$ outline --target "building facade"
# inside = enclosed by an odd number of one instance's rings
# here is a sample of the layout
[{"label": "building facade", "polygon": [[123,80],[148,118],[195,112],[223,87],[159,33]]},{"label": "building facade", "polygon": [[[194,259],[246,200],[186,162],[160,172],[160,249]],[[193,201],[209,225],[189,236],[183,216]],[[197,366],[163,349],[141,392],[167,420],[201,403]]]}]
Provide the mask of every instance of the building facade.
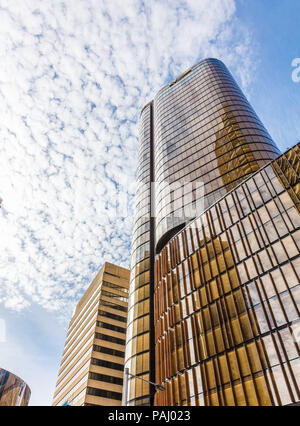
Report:
[{"label": "building facade", "polygon": [[[282,160],[283,170],[288,164],[276,146],[224,64],[216,59],[206,59],[196,65],[158,92],[155,98],[143,108],[140,118],[140,141],[137,176],[136,206],[132,250],[132,260],[129,293],[128,322],[125,365],[131,373],[165,386],[166,390],[155,392],[154,387],[131,377],[128,393],[128,405],[135,405],[273,405],[280,404],[280,398],[272,396],[269,389],[269,397],[256,396],[241,397],[218,395],[237,383],[245,387],[242,377],[248,378],[248,370],[236,378],[236,368],[241,368],[241,361],[229,360],[226,354],[232,350],[233,356],[247,342],[256,343],[267,331],[259,332],[261,317],[255,324],[254,313],[248,315],[249,301],[244,294],[247,285],[243,274],[234,268],[237,256],[247,256],[247,266],[251,264],[251,280],[260,280],[262,272],[253,264],[254,247],[263,250],[264,243],[268,252],[272,250],[260,234],[265,223],[258,225],[259,241],[248,213],[242,216],[250,193],[255,192],[253,187],[246,192],[246,182],[252,175],[261,176],[259,189],[264,195],[271,185],[265,176],[267,164],[270,180],[273,176],[270,170],[276,169],[286,186],[284,171],[278,172]],[[233,237],[226,234],[225,222],[220,225],[221,215],[230,216],[230,208],[237,203],[241,206],[234,211],[239,239],[237,252],[233,244]],[[251,378],[262,375],[265,367],[261,346],[256,361],[262,364],[261,370],[249,370]],[[233,334],[231,318],[235,319],[235,327],[240,327],[241,317],[244,323],[239,338]],[[215,364],[220,362],[218,353],[227,358],[227,366],[216,370]],[[292,154],[296,175],[298,171],[298,152],[296,147]],[[193,270],[197,270],[197,284],[186,283]],[[280,242],[280,247],[297,243],[294,237]],[[281,268],[280,260],[271,255],[272,268]],[[293,202],[297,201],[291,190],[284,186],[283,190]],[[202,342],[203,347],[195,346],[187,352],[187,341],[196,346],[195,339]],[[264,197],[258,192],[262,204],[250,208],[266,209]],[[292,375],[293,399],[297,393],[296,380]],[[228,369],[226,379],[220,378],[226,368]],[[208,381],[218,380],[214,389]],[[300,302],[293,295],[293,306]],[[227,281],[224,288],[220,287],[222,279]],[[221,271],[218,259],[224,260]],[[260,211],[253,214],[257,222]],[[180,383],[190,374],[188,382]],[[233,314],[236,304],[240,310]],[[267,330],[273,336],[273,327]],[[214,354],[208,345],[214,345]],[[294,213],[299,213],[296,203]],[[212,321],[209,328],[205,321]],[[210,288],[210,279],[215,282]],[[191,301],[198,297],[197,304]],[[203,225],[206,233],[201,234]],[[197,384],[200,388],[191,388]],[[273,378],[272,366],[270,372]]]},{"label": "building facade", "polygon": [[106,262],[97,275],[78,304],[69,325],[53,401],[54,406],[68,405],[79,406],[95,405],[100,406],[116,406],[121,405],[124,367],[125,342],[128,300],[129,270]]},{"label": "building facade", "polygon": [[234,405],[267,406],[297,404],[300,400],[300,360],[299,355],[300,333],[300,175],[300,145],[298,145],[258,171],[208,209],[198,218],[173,237],[163,249],[156,260],[155,293],[156,365],[156,381],[164,386],[164,391],[158,390],[155,396],[155,405],[191,405],[224,406]]},{"label": "building facade", "polygon": [[28,385],[21,379],[17,376],[10,372],[4,369],[0,368],[0,406],[27,406],[30,399],[31,391]]}]

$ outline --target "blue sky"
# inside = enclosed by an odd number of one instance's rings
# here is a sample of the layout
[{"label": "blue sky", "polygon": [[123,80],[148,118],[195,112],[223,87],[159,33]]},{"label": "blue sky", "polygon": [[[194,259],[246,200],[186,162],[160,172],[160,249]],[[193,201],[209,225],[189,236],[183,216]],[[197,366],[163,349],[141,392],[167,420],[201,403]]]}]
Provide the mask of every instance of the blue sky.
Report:
[{"label": "blue sky", "polygon": [[[292,60],[300,57],[299,32],[300,0],[166,0],[142,2],[138,0],[64,0],[14,2],[0,0],[0,121],[0,195],[3,199],[3,207],[0,211],[0,365],[25,378],[32,390],[31,405],[47,405],[51,403],[67,325],[75,305],[105,260],[129,267],[138,130],[137,121],[140,110],[168,80],[177,76],[204,57],[217,57],[224,61],[245,92],[257,113],[282,151],[300,140],[300,84],[292,80]],[[117,203],[128,204],[120,212]]]},{"label": "blue sky", "polygon": [[252,35],[256,50],[256,70],[250,91],[251,104],[282,151],[300,141],[300,122],[299,118],[300,102],[300,84],[294,83],[291,77],[293,68],[291,66],[293,59],[300,57],[300,33],[299,29],[300,9],[300,2],[296,0],[268,0],[260,1],[255,0],[237,2],[237,16],[247,27]]}]

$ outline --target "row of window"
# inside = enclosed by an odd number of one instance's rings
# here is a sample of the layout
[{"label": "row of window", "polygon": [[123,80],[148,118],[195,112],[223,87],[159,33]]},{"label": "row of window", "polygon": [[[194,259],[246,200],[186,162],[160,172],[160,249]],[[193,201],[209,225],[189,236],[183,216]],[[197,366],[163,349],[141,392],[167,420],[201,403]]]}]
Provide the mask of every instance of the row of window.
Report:
[{"label": "row of window", "polygon": [[121,351],[114,349],[103,346],[95,345],[93,345],[93,351],[95,351],[100,353],[104,353],[115,356],[124,358],[125,353]]},{"label": "row of window", "polygon": [[97,321],[96,325],[99,327],[107,329],[121,333],[126,333],[126,328],[118,326],[112,324],[106,323],[102,321]]},{"label": "row of window", "polygon": [[[245,155],[251,152],[255,153],[258,152],[268,151],[276,153],[272,144],[265,138],[259,142],[260,136],[249,130],[246,135],[243,129],[241,134],[237,135],[235,131],[227,134],[221,138],[219,142],[214,142],[213,151],[208,151],[207,147],[204,149],[198,142],[192,141],[192,149],[190,153],[187,145],[184,153],[179,154],[175,159],[177,164],[173,164],[173,160],[168,159],[166,163],[161,167],[156,177],[156,182],[158,182],[156,197],[158,201],[162,185],[167,185],[176,180],[174,176],[180,175],[180,169],[187,169],[192,172],[195,169],[199,169],[198,176],[204,175],[211,171],[216,169],[223,174],[227,166],[228,172],[233,172],[231,166],[236,157]],[[186,170],[183,176],[187,174]]]},{"label": "row of window", "polygon": [[[161,123],[156,123],[154,128],[155,150],[155,159],[158,160],[162,153],[173,143],[180,140],[184,137],[191,136],[196,132],[202,135],[213,126],[220,128],[224,126],[224,123],[230,124],[233,118],[238,117],[240,121],[247,121],[251,122],[252,127],[256,128],[267,134],[266,129],[254,113],[250,106],[244,100],[237,96],[233,96],[233,92],[229,90],[225,93],[215,93],[211,98],[211,102],[207,114],[203,115],[202,107],[197,110],[197,104],[183,112],[181,111],[177,118],[172,116],[173,119],[169,126]],[[162,140],[169,143],[166,145],[161,145]]]},{"label": "row of window", "polygon": [[[172,101],[168,106],[166,106],[165,111],[159,111],[156,104],[154,110],[154,125],[159,130],[171,129],[180,120],[182,116],[188,120],[192,116],[198,114],[200,119],[204,120],[208,119],[210,122],[210,117],[213,107],[218,104],[218,98],[222,98],[223,101],[235,101],[246,107],[245,111],[250,112],[252,116],[256,118],[260,124],[260,122],[248,101],[243,95],[240,90],[235,88],[231,80],[225,79],[227,80],[218,85],[211,83],[204,91],[200,84],[194,85],[190,98],[188,94],[185,98],[184,97],[179,105]],[[196,88],[200,89],[198,93],[194,93]],[[174,115],[170,114],[173,107]]]},{"label": "row of window", "polygon": [[127,321],[127,317],[125,317],[108,312],[102,309],[99,309],[98,312],[99,315],[116,320],[122,322],[126,323]]},{"label": "row of window", "polygon": [[122,371],[124,370],[124,365],[117,363],[99,359],[95,358],[91,358],[91,364],[94,365],[110,369]]},{"label": "row of window", "polygon": [[240,89],[235,82],[227,72],[216,73],[213,69],[205,79],[194,78],[192,83],[185,86],[185,90],[180,90],[165,102],[158,101],[154,98],[154,104],[155,120],[158,121],[163,119],[168,120],[170,117],[170,111],[173,105],[183,105],[183,108],[187,106],[193,107],[195,101],[201,97],[204,108],[208,109],[209,103],[209,95],[213,94],[219,87],[229,86],[233,90],[238,93],[241,99],[246,99]]},{"label": "row of window", "polygon": [[89,387],[87,387],[87,392],[86,390],[87,395],[91,395],[100,397],[105,398],[116,400],[122,400],[122,393],[111,391],[105,390]]},{"label": "row of window", "polygon": [[117,289],[119,291],[126,293],[128,293],[128,289],[123,287],[120,285],[119,285],[105,281],[103,281],[102,285],[104,285],[109,288]]},{"label": "row of window", "polygon": [[[259,150],[255,144],[240,144],[233,153],[228,152],[227,163],[219,164],[217,158],[209,162],[210,168],[206,165],[200,165],[198,161],[191,164],[182,164],[182,168],[178,170],[174,173],[180,175],[180,179],[176,180],[164,181],[161,190],[163,193],[156,194],[157,202],[156,216],[165,205],[172,203],[181,198],[188,199],[189,193],[195,191],[195,184],[203,183],[205,186],[205,193],[208,194],[213,191],[222,187],[226,188],[227,192],[233,182],[246,177],[250,174],[258,170],[258,161],[261,160],[266,163],[273,159],[275,155],[273,151],[265,148]],[[239,149],[247,149],[247,152],[240,152]],[[181,182],[185,182],[185,186],[178,186]],[[232,157],[229,159],[229,154]]]},{"label": "row of window", "polygon": [[[220,157],[220,164],[224,162],[226,150],[224,150],[223,144],[227,144],[228,149],[229,151],[234,148],[241,138],[246,138],[246,142],[257,143],[261,150],[266,148],[274,152],[278,154],[278,151],[268,136],[256,127],[253,127],[249,121],[246,126],[238,123],[239,129],[232,129],[231,126],[222,131],[217,127],[210,130],[211,135],[207,138],[203,139],[197,130],[194,134],[187,136],[176,142],[171,146],[166,145],[170,152],[163,156],[159,162],[155,161],[156,181],[161,180],[161,174],[166,172],[169,168],[177,166],[183,159],[188,159],[189,155],[197,154],[199,159],[203,160],[218,158]],[[268,145],[266,147],[262,144]]]},{"label": "row of window", "polygon": [[106,296],[110,298],[115,298],[113,299],[119,300],[123,302],[127,302],[127,297],[122,296],[108,291],[102,288],[101,294],[102,296]]},{"label": "row of window", "polygon": [[[75,359],[82,358],[92,344],[94,338],[94,334],[92,332],[92,335],[84,342],[82,346],[79,350],[73,350],[64,361],[62,365],[59,373],[59,377],[67,370],[74,361]],[[78,341],[78,346],[83,343],[81,340],[79,343]]]},{"label": "row of window", "polygon": [[127,312],[127,307],[119,304],[114,303],[110,301],[108,301],[102,298],[101,301],[101,306],[104,306],[109,307],[114,309],[119,310],[123,312]]},{"label": "row of window", "polygon": [[75,372],[76,368],[78,368],[78,365],[83,361],[81,360],[80,359],[80,363],[76,364],[75,368],[64,377],[62,381],[59,385],[57,385],[55,393],[54,400],[56,400],[62,396],[63,394],[69,387],[72,383],[76,381],[83,372],[88,369],[90,361],[87,357],[86,362]]},{"label": "row of window", "polygon": [[[86,320],[81,326],[78,330],[76,335],[71,337],[70,341],[65,345],[64,354],[63,356],[66,357],[68,353],[71,353],[81,342],[81,340],[84,334],[85,333],[91,328],[94,322],[97,315],[97,310],[96,310],[92,312]],[[97,302],[94,306],[96,307]]]},{"label": "row of window", "polygon": [[[228,120],[228,110],[230,106],[230,112],[236,116],[244,116],[250,118],[258,127],[264,131],[267,131],[256,115],[248,102],[243,98],[230,89],[225,92],[218,92],[222,97],[222,101],[216,97],[216,93],[211,95],[210,102],[206,107],[199,102],[195,99],[192,100],[192,105],[186,107],[184,111],[182,111],[177,115],[171,116],[171,121],[168,126],[160,121],[155,122],[155,141],[163,138],[172,141],[171,135],[176,135],[181,128],[183,123],[187,131],[191,131],[196,125],[198,130],[213,122],[219,122],[221,125],[224,119]],[[164,148],[160,145],[158,145],[155,155],[160,154]]]},{"label": "row of window", "polygon": [[[221,124],[227,122],[231,115],[231,119],[236,116],[238,119],[242,112],[245,114],[246,107],[238,101],[234,101],[228,102],[224,105],[225,100],[219,102],[212,108],[211,121],[203,126],[200,118],[195,118],[189,127],[183,126],[184,121],[179,123],[180,125],[176,133],[172,133],[168,136],[162,138],[155,134],[156,147],[155,148],[155,163],[158,164],[166,157],[174,158],[178,154],[177,150],[184,145],[198,136],[205,145],[210,146],[215,140],[215,135],[220,129]],[[249,124],[247,126],[254,129],[272,143],[272,140],[262,124],[256,121],[250,113],[247,114]],[[224,108],[230,109],[230,116],[226,113]],[[224,119],[218,125],[218,120],[219,122],[224,113]],[[273,149],[276,149],[275,144]],[[204,126],[206,130],[204,132]]]},{"label": "row of window", "polygon": [[89,379],[94,380],[120,385],[123,385],[123,379],[118,377],[110,376],[98,373],[92,372],[90,372],[89,375]]},{"label": "row of window", "polygon": [[75,328],[79,328],[82,324],[84,319],[89,313],[91,309],[91,306],[95,303],[98,298],[100,290],[99,286],[96,289],[91,295],[81,308],[79,313],[74,317],[72,319],[69,325],[69,328],[67,334],[67,341],[69,338],[71,333],[75,332]]},{"label": "row of window", "polygon": [[125,345],[125,339],[122,339],[112,336],[101,333],[96,332],[95,334],[95,338],[98,339],[107,341],[118,344],[123,345]]}]

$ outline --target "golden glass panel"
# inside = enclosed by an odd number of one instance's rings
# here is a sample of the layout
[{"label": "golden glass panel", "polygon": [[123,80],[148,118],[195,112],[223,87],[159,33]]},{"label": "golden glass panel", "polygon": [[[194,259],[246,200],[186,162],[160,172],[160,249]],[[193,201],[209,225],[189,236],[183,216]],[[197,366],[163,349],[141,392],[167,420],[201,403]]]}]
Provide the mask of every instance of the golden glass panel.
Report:
[{"label": "golden glass panel", "polygon": [[[265,358],[263,348],[259,340],[256,343],[254,342],[247,344],[247,352],[251,370],[254,373],[260,372],[260,371],[267,366],[266,361],[263,359]],[[266,345],[268,354],[269,354],[269,349],[268,345]],[[260,350],[258,352],[257,346]]]},{"label": "golden glass panel", "polygon": [[236,309],[233,297],[233,295],[231,294],[225,297],[227,310],[228,313],[230,318],[232,318],[236,316]]},{"label": "golden glass panel", "polygon": [[179,395],[178,382],[178,378],[176,378],[172,381],[173,387],[173,405],[178,405],[179,403]]},{"label": "golden glass panel", "polygon": [[215,346],[214,341],[214,336],[212,331],[208,331],[210,332],[206,332],[205,337],[206,335],[206,348],[209,355],[210,356],[212,356],[216,354]]},{"label": "golden glass panel", "polygon": [[204,306],[208,304],[207,294],[206,291],[205,287],[202,287],[200,290],[200,296],[201,302],[201,306]]},{"label": "golden glass panel", "polygon": [[198,266],[197,253],[194,253],[191,257],[193,270],[194,270],[198,269]]},{"label": "golden glass panel", "polygon": [[183,347],[181,347],[177,349],[177,366],[178,370],[183,370],[185,368],[184,361],[183,351]]},{"label": "golden glass panel", "polygon": [[232,289],[239,287],[240,283],[238,276],[237,270],[235,269],[231,269],[227,272],[229,273],[229,277]]},{"label": "golden glass panel", "polygon": [[216,391],[210,391],[209,393],[210,405],[213,406],[217,406],[221,405],[219,403],[219,397]]},{"label": "golden glass panel", "polygon": [[244,380],[244,387],[248,406],[258,406],[259,404],[256,394],[256,389],[254,385],[253,381],[250,377],[249,379]]},{"label": "golden glass panel", "polygon": [[229,292],[231,289],[230,281],[228,273],[225,273],[221,275],[222,287],[223,285],[224,293],[225,293]]},{"label": "golden glass panel", "polygon": [[199,270],[195,270],[193,274],[194,282],[194,284],[196,288],[200,287],[201,283],[200,275]]},{"label": "golden glass panel", "polygon": [[132,357],[130,361],[130,367],[129,369],[131,373],[135,375],[136,373],[136,359],[137,359],[136,357]]},{"label": "golden glass panel", "polygon": [[245,406],[247,405],[245,397],[244,389],[242,383],[235,383],[233,386],[233,391],[235,395],[236,401],[236,405],[241,406]]},{"label": "golden glass panel", "polygon": [[207,378],[208,389],[212,390],[212,389],[216,388],[215,372],[214,371],[213,362],[211,361],[209,361],[205,363],[206,376]]},{"label": "golden glass panel", "polygon": [[226,405],[227,406],[235,406],[234,395],[233,396],[233,391],[231,387],[225,387],[224,392],[225,399]]},{"label": "golden glass panel", "polygon": [[251,373],[250,366],[248,360],[247,353],[245,347],[241,347],[236,350],[236,352],[240,368],[241,376],[244,377],[249,376]]},{"label": "golden glass panel", "polygon": [[242,289],[234,291],[233,295],[235,304],[235,307],[238,314],[241,314],[245,312],[246,310],[244,290]]},{"label": "golden glass panel", "polygon": [[206,281],[208,281],[212,278],[210,270],[210,265],[207,263],[203,265],[204,276],[205,276]]},{"label": "golden glass panel", "polygon": [[215,337],[216,347],[217,352],[219,353],[225,350],[225,348],[223,336],[222,331],[220,327],[216,328],[214,330]]},{"label": "golden glass panel", "polygon": [[210,289],[212,300],[218,299],[219,297],[219,290],[217,285],[217,281],[215,280],[211,282],[210,283]]},{"label": "golden glass panel", "polygon": [[233,333],[234,339],[236,345],[241,343],[244,341],[243,336],[241,332],[240,324],[238,320],[239,319],[233,319],[229,322],[231,323],[231,328]]},{"label": "golden glass panel", "polygon": [[183,401],[187,399],[186,386],[186,384],[185,375],[181,375],[183,376],[179,376],[179,383],[181,395],[181,401]]},{"label": "golden glass panel", "polygon": [[174,307],[175,317],[175,321],[178,322],[181,320],[180,310],[179,305],[175,305]]},{"label": "golden glass panel", "polygon": [[[187,290],[191,295],[187,297],[185,286],[180,282],[180,305],[173,305],[168,315],[168,322],[161,318],[157,330],[161,334],[165,328],[175,326],[176,334],[176,341],[171,337],[170,346],[171,370],[167,374],[167,378],[188,367],[184,364],[185,345],[178,323],[193,314],[195,328],[187,327],[188,349],[188,357],[193,365],[200,357],[202,376],[196,379],[195,386],[204,379],[204,394],[197,396],[195,402],[207,405],[269,405],[280,403],[275,393],[277,385],[283,403],[291,402],[286,380],[291,381],[293,372],[284,365],[286,377],[277,368],[280,362],[285,362],[286,354],[293,362],[300,357],[286,321],[296,321],[299,317],[296,307],[300,302],[300,284],[295,270],[300,272],[299,249],[295,243],[297,237],[296,233],[287,236],[279,242],[278,239],[295,228],[298,219],[300,225],[299,213],[292,207],[295,200],[288,193],[285,204],[280,204],[277,199],[271,200],[276,195],[271,185],[267,186],[264,180],[271,176],[275,184],[279,182],[270,168],[260,172],[246,183],[259,210],[250,214],[249,203],[254,207],[245,184],[230,195],[229,205],[233,212],[232,217],[235,222],[240,221],[237,212],[249,216],[243,218],[243,224],[230,228],[229,233],[238,244],[233,250],[224,233],[220,235],[222,226],[211,226],[219,235],[210,235],[210,227],[206,224],[205,231],[199,230],[201,250],[190,254],[193,271],[193,282],[197,290],[187,285]],[[227,226],[231,226],[231,218],[227,211],[227,204],[223,199],[208,216],[208,220],[218,221],[215,209],[221,210]],[[174,275],[168,284],[169,302],[177,300],[177,283]],[[186,385],[181,375],[178,395],[171,403],[187,404],[183,392]],[[170,253],[165,252],[163,260],[166,270],[162,275],[166,278],[171,272],[171,264]],[[188,261],[183,259],[183,250],[176,259],[179,264],[179,271],[184,263],[186,274],[188,271]],[[293,224],[288,217],[285,208],[293,208]],[[279,331],[283,335],[281,342],[276,336],[275,329],[279,326],[283,328]],[[296,265],[296,270],[289,264],[285,249]],[[192,252],[194,233],[188,240],[189,251]],[[189,375],[188,385],[193,399],[194,388]],[[279,359],[271,336],[276,337]],[[237,253],[244,263],[234,266],[234,261],[238,262]],[[161,289],[156,297],[161,301],[164,295]],[[260,333],[264,333],[263,341],[258,339],[253,341]],[[273,381],[269,368],[270,364],[274,368]],[[290,180],[294,179],[291,171],[286,167]],[[222,178],[227,180],[230,172],[226,171]],[[254,179],[260,187],[258,192],[254,186]],[[295,384],[291,383],[292,392],[296,394]],[[236,206],[232,202],[237,202],[239,197],[241,203]],[[299,381],[300,369],[298,365],[297,375]],[[250,250],[256,254],[251,258]],[[287,292],[287,285],[291,288],[291,292]],[[261,206],[267,200],[269,205]],[[275,188],[282,190],[281,184]],[[193,341],[191,335],[197,333]],[[250,165],[242,164],[252,170]],[[246,152],[244,159],[249,160]],[[233,352],[232,347],[239,345]],[[233,183],[228,181],[228,188]],[[160,304],[163,313],[165,308]],[[272,247],[268,241],[274,242]],[[198,258],[202,262],[198,266]],[[239,286],[246,283],[240,290]],[[244,234],[248,235],[247,241]],[[283,221],[287,221],[287,227]],[[198,242],[194,241],[196,247]]]},{"label": "golden glass panel", "polygon": [[251,323],[249,319],[248,314],[244,314],[246,315],[241,315],[239,316],[240,324],[242,331],[242,335],[243,333],[244,340],[248,340],[254,337],[254,334],[252,328]]},{"label": "golden glass panel", "polygon": [[[228,268],[232,267],[234,264],[233,258],[231,250],[227,250],[224,252],[227,268]],[[225,265],[224,263],[224,267],[225,269]]]},{"label": "golden glass panel", "polygon": [[261,376],[255,377],[255,383],[256,389],[258,396],[259,401],[259,405],[264,406],[272,406],[272,403],[269,394],[268,388],[266,382],[265,376],[263,375],[259,375]]},{"label": "golden glass panel", "polygon": [[230,382],[230,376],[228,368],[227,357],[226,355],[222,355],[218,357],[218,364],[219,362],[221,380],[223,385],[226,384]]}]

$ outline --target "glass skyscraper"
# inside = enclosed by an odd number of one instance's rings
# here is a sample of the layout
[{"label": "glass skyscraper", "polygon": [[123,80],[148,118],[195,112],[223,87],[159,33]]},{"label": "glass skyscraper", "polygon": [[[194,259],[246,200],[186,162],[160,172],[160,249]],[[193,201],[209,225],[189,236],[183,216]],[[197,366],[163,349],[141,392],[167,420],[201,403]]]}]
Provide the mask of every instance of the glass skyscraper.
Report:
[{"label": "glass skyscraper", "polygon": [[155,296],[156,361],[156,381],[165,387],[165,391],[157,391],[155,398],[156,405],[285,405],[299,402],[300,370],[299,346],[300,340],[299,308],[300,304],[300,187],[299,183],[300,161],[300,150],[298,145],[257,172],[215,203],[198,218],[170,240],[156,259]]},{"label": "glass skyscraper", "polygon": [[[136,208],[132,250],[132,263],[129,293],[129,307],[125,365],[131,373],[164,386],[165,390],[155,391],[154,387],[135,378],[129,380],[128,405],[283,405],[299,402],[299,351],[296,328],[299,315],[300,232],[299,199],[299,146],[282,155],[224,64],[216,59],[205,59],[159,91],[155,98],[143,108],[140,118],[140,144],[137,177]],[[194,206],[199,200],[199,183],[204,191],[201,211]]]}]

